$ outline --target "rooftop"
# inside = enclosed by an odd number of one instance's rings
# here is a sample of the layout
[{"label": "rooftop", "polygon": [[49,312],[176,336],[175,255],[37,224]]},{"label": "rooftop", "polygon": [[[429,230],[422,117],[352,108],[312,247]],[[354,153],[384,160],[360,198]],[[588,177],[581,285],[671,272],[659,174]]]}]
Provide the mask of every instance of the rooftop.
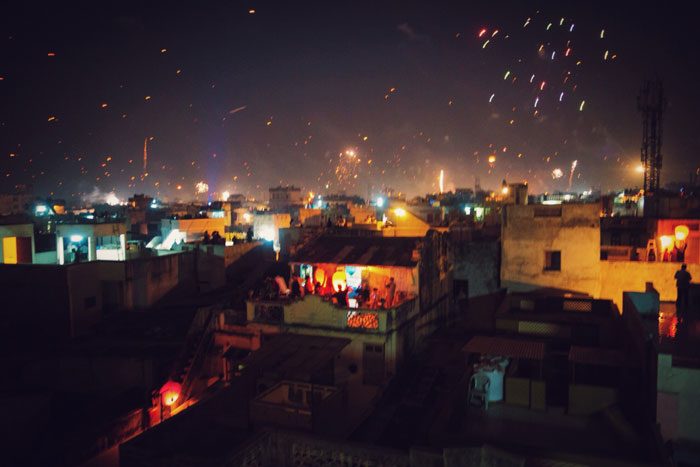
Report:
[{"label": "rooftop", "polygon": [[350,339],[319,336],[312,336],[293,334],[281,334],[269,340],[244,363],[246,367],[251,369],[255,368],[259,369],[260,373],[273,372],[281,379],[293,379],[299,381],[309,381],[331,361],[350,343]]},{"label": "rooftop", "polygon": [[419,262],[413,253],[421,239],[417,237],[347,237],[323,236],[303,248],[292,258],[291,262],[302,263],[332,263],[349,265],[414,267]]},{"label": "rooftop", "polygon": [[700,367],[700,317],[697,313],[677,314],[675,303],[661,302],[658,323],[649,322],[648,327],[657,327],[658,335],[659,353],[673,354],[674,364],[678,362],[685,366]]}]

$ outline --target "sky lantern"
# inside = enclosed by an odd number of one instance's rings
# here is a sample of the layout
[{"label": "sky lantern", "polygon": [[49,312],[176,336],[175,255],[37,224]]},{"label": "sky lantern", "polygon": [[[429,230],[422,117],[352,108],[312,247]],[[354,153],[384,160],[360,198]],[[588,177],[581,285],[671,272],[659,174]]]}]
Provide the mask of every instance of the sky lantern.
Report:
[{"label": "sky lantern", "polygon": [[162,399],[163,405],[168,406],[172,406],[179,399],[181,392],[181,386],[179,383],[172,381],[168,381],[161,387],[160,394]]},{"label": "sky lantern", "polygon": [[314,278],[315,282],[321,284],[322,287],[325,286],[326,276],[325,272],[322,268],[317,268],[314,273]]},{"label": "sky lantern", "polygon": [[346,282],[346,275],[344,269],[339,269],[333,274],[332,279],[333,290],[336,291],[338,290],[338,286],[341,286],[343,290],[347,287]]},{"label": "sky lantern", "polygon": [[659,238],[661,246],[661,251],[663,252],[671,248],[673,244],[673,237],[669,235],[664,235]]},{"label": "sky lantern", "polygon": [[689,234],[689,230],[688,226],[684,225],[680,225],[676,226],[674,231],[675,235],[675,239],[679,242],[682,242],[686,240]]}]

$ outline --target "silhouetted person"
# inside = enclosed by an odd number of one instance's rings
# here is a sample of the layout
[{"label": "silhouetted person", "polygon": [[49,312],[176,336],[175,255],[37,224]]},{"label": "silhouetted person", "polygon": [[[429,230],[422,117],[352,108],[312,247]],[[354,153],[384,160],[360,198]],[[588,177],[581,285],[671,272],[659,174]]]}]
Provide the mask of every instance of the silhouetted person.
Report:
[{"label": "silhouetted person", "polygon": [[246,242],[252,242],[253,240],[253,231],[252,227],[248,227],[246,234]]},{"label": "silhouetted person", "polygon": [[211,239],[211,243],[214,244],[218,244],[223,243],[222,240],[223,240],[218,231],[214,231],[212,234]]},{"label": "silhouetted person", "polygon": [[676,272],[674,276],[676,281],[677,291],[676,310],[677,314],[686,311],[688,304],[690,283],[692,278],[689,272],[687,272],[687,265],[682,263],[681,269]]},{"label": "silhouetted person", "polygon": [[295,299],[301,297],[301,289],[297,275],[293,275],[291,280],[291,284],[290,288],[291,290],[291,297]]},{"label": "silhouetted person", "polygon": [[206,229],[203,234],[203,241],[201,241],[205,244],[207,244],[210,242],[211,238],[209,233]]},{"label": "silhouetted person", "polygon": [[347,291],[343,291],[342,287],[339,283],[337,287],[337,291],[334,295],[334,296],[337,300],[339,306],[343,307],[347,307],[348,302],[347,301]]},{"label": "silhouetted person", "polygon": [[368,284],[365,282],[362,286],[361,290],[360,291],[360,299],[362,303],[365,307],[369,305],[370,297],[371,292]]},{"label": "silhouetted person", "polygon": [[387,288],[386,305],[387,308],[391,308],[394,303],[394,299],[396,291],[396,285],[395,281],[393,277],[391,277],[386,287]]},{"label": "silhouetted person", "polygon": [[369,307],[372,309],[376,309],[379,305],[379,293],[378,288],[373,288],[373,289],[370,295],[370,302]]},{"label": "silhouetted person", "polygon": [[679,248],[677,243],[674,246],[674,251],[673,249],[674,256],[674,261],[679,262],[683,263],[685,259],[685,252],[687,248],[687,243],[684,243],[682,247]]},{"label": "silhouetted person", "polygon": [[315,293],[315,289],[314,284],[310,276],[307,276],[306,280],[304,286],[305,284],[306,293],[309,294],[313,294]]}]

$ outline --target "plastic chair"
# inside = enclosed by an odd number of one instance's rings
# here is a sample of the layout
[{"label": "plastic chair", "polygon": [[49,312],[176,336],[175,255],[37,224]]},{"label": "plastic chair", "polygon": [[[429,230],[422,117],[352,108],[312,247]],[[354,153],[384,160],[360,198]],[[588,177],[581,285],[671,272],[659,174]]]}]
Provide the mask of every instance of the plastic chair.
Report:
[{"label": "plastic chair", "polygon": [[469,384],[468,400],[470,406],[474,405],[485,408],[483,409],[488,411],[488,395],[490,384],[489,377],[482,373],[478,372],[471,376]]}]

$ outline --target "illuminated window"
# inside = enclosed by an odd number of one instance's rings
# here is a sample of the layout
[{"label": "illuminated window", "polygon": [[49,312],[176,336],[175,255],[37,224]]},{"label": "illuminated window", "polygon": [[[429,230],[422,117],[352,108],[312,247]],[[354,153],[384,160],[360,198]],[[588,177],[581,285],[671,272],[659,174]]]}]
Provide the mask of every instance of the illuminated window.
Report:
[{"label": "illuminated window", "polygon": [[561,251],[545,251],[545,261],[544,270],[549,271],[561,271]]}]

